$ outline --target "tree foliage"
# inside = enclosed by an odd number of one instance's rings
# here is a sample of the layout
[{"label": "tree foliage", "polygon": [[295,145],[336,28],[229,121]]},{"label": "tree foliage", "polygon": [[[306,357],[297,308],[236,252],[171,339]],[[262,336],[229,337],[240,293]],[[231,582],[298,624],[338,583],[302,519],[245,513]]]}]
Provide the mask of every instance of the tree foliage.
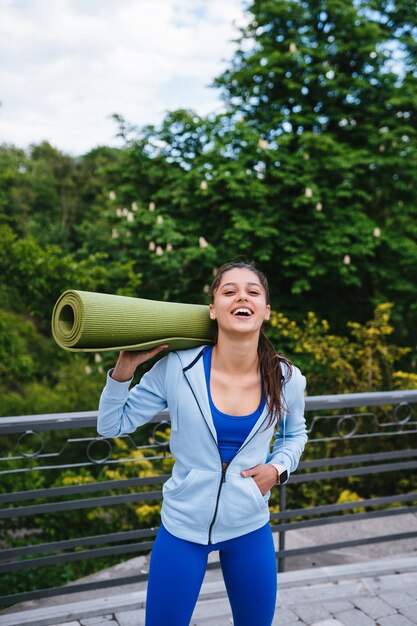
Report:
[{"label": "tree foliage", "polygon": [[[270,278],[272,308],[299,326],[308,315],[328,322],[336,335],[347,337],[348,322],[364,325],[381,303],[392,302],[393,343],[414,346],[417,337],[415,322],[417,288],[414,275],[417,264],[416,127],[416,13],[405,0],[361,2],[350,0],[253,2],[249,5],[247,25],[241,30],[234,59],[215,83],[222,91],[227,111],[202,117],[187,109],[169,112],[160,125],[135,129],[119,115],[114,115],[124,146],[119,149],[103,146],[75,159],[44,142],[25,151],[8,145],[0,148],[1,302],[7,310],[30,316],[40,331],[48,337],[52,304],[67,287],[176,301],[205,302],[214,267],[233,258],[253,258]],[[402,372],[414,366],[414,351],[401,352]]]},{"label": "tree foliage", "polygon": [[[416,259],[416,98],[417,84],[415,39],[417,23],[416,9],[405,0],[364,2],[349,0],[261,2],[255,0],[248,8],[248,25],[242,29],[237,51],[231,65],[215,83],[222,88],[230,113],[258,132],[266,153],[262,163],[270,206],[275,208],[280,235],[275,241],[274,257],[281,259],[279,291],[288,295],[292,310],[299,312],[301,299],[308,300],[310,307],[340,325],[346,323],[346,313],[363,321],[375,305],[384,300],[398,302],[397,317],[416,338],[411,328],[416,311],[412,297]],[[329,289],[334,299],[329,303]],[[329,312],[322,310],[325,301]]]}]

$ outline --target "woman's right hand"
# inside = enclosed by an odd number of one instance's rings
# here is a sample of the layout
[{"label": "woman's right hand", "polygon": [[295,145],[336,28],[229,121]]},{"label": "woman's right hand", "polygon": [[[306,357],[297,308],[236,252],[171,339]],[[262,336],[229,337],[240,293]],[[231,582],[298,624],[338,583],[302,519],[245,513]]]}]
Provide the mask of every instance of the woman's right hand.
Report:
[{"label": "woman's right hand", "polygon": [[155,356],[164,349],[168,348],[168,344],[163,344],[147,351],[121,351],[120,353],[115,367],[110,376],[117,382],[127,382],[132,378],[138,366]]}]

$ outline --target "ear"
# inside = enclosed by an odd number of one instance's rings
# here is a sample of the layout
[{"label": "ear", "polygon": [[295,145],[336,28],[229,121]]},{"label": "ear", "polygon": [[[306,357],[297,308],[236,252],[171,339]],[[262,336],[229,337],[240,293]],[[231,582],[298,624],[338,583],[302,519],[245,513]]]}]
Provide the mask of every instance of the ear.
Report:
[{"label": "ear", "polygon": [[266,313],[264,319],[267,321],[269,321],[270,317],[271,309],[270,305],[267,305],[266,308]]},{"label": "ear", "polygon": [[216,318],[214,309],[214,305],[213,304],[209,304],[209,310],[210,318],[211,320],[215,320]]}]

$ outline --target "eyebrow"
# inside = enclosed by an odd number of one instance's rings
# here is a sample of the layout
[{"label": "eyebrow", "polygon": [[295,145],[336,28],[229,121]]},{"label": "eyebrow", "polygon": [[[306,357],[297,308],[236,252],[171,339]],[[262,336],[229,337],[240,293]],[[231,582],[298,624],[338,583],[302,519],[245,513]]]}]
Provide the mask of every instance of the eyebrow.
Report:
[{"label": "eyebrow", "polygon": [[[237,283],[231,282],[229,282],[222,285],[222,289],[223,288],[227,286],[237,286]],[[260,288],[262,287],[257,283],[255,282],[249,282],[245,284],[248,286],[256,286]]]}]

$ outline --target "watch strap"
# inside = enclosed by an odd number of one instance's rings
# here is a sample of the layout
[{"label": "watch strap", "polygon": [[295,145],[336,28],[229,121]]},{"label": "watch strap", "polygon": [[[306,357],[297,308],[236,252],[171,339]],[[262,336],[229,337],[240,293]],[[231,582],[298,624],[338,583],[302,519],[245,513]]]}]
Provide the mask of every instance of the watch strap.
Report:
[{"label": "watch strap", "polygon": [[[288,479],[288,473],[286,468],[282,464],[276,463],[268,463],[271,465],[276,469],[277,473],[277,483],[275,484],[284,484]],[[280,480],[281,475],[285,473],[286,475],[284,482]]]}]

